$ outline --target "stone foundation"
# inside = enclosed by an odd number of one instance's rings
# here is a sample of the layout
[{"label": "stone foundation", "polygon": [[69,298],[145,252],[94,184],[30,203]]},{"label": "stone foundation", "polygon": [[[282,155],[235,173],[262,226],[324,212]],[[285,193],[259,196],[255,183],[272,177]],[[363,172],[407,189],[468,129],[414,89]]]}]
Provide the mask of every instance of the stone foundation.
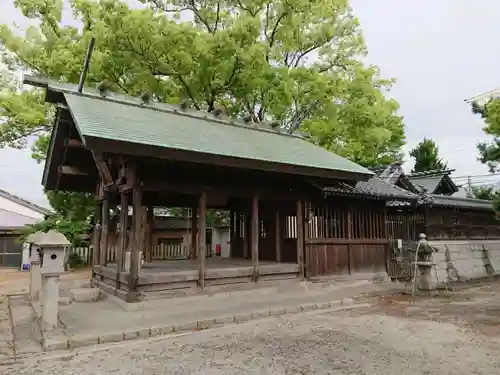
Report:
[{"label": "stone foundation", "polygon": [[[437,283],[442,284],[445,282],[464,281],[486,277],[500,274],[500,241],[494,240],[471,240],[469,241],[430,241],[429,244],[439,250],[438,252],[433,255],[437,270]],[[435,271],[433,277],[436,278]]]}]

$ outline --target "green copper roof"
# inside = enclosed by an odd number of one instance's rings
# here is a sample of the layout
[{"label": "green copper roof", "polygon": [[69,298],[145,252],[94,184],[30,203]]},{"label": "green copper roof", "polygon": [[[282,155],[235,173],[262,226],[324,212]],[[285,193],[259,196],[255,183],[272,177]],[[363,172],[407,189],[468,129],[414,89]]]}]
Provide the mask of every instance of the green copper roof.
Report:
[{"label": "green copper roof", "polygon": [[[368,176],[374,174],[367,169],[294,135],[282,134],[261,124],[257,125],[247,125],[240,121],[228,119],[222,120],[217,119],[210,113],[189,110],[185,112],[174,106],[157,103],[141,105],[139,99],[115,95],[103,98],[86,90],[85,95],[70,92],[65,88],[58,88],[63,92],[69,109],[79,131],[83,137],[93,137],[202,153],[277,163],[325,170],[340,171]],[[59,89],[55,86],[54,91]]]}]

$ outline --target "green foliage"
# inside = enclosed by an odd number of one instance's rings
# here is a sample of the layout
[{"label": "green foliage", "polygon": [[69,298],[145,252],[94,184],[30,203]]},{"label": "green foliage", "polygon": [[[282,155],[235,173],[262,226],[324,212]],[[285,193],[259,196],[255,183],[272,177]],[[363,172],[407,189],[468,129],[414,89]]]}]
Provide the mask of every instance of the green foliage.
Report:
[{"label": "green foliage", "polygon": [[[472,104],[472,112],[481,116],[486,124],[483,130],[486,134],[492,136],[493,140],[489,142],[485,142],[478,144],[478,148],[480,155],[479,159],[482,163],[487,165],[492,173],[499,170],[500,154],[500,99],[490,99],[486,104],[480,105],[474,101]],[[490,196],[493,201],[494,210],[499,218],[500,214],[500,193],[491,189],[489,199]],[[485,194],[489,192],[486,190]]]},{"label": "green foliage", "polygon": [[415,164],[412,173],[419,172],[424,172],[434,170],[443,170],[447,168],[447,164],[439,157],[439,150],[435,142],[430,139],[424,138],[417,146],[410,151],[410,156],[415,159]]},{"label": "green foliage", "polygon": [[478,144],[478,148],[480,155],[479,160],[488,166],[491,172],[499,171],[498,170],[500,159],[500,99],[491,99],[485,105],[480,105],[474,101],[472,104],[472,112],[475,114],[479,114],[483,119],[485,123],[483,130],[485,133],[493,137],[492,141]]},{"label": "green foliage", "polygon": [[488,186],[472,186],[471,187],[469,190],[468,188],[466,193],[468,198],[471,198],[487,200],[493,201],[492,200],[496,199],[496,197],[500,196],[500,192],[496,191],[494,187]]},{"label": "green foliage", "polygon": [[[365,165],[385,164],[399,158],[404,139],[402,118],[396,114],[398,104],[383,94],[393,82],[381,79],[376,68],[363,66],[360,62],[366,52],[359,21],[353,16],[347,0],[283,0],[273,1],[251,0],[200,1],[182,0],[145,0],[147,7],[132,10],[123,2],[111,0],[73,0],[69,2],[75,16],[84,25],[80,29],[67,25],[61,18],[62,0],[16,0],[15,5],[36,24],[21,37],[6,25],[0,26],[0,42],[3,47],[3,60],[12,71],[21,68],[67,82],[77,82],[90,38],[96,37],[96,45],[86,83],[96,86],[103,81],[111,81],[114,90],[137,96],[148,91],[154,100],[175,104],[188,97],[196,108],[206,110],[222,107],[232,116],[243,116],[250,113],[260,120],[278,121],[282,128],[290,128],[295,117],[315,100],[318,104],[302,125],[311,133],[311,141]],[[22,92],[10,90],[0,100],[0,108],[11,102],[19,103],[15,112],[4,112],[9,124],[0,135],[0,145],[14,145],[30,134],[46,134],[51,114],[37,91]],[[34,148],[34,157],[41,161],[47,146],[47,138],[40,138]],[[192,21],[179,21],[180,10],[192,16]],[[18,112],[30,118],[15,121]]]},{"label": "green foliage", "polygon": [[38,223],[26,227],[23,233],[23,238],[38,231],[46,232],[50,230],[56,230],[65,235],[68,240],[72,243],[72,246],[82,246],[88,244],[89,235],[92,229],[92,219],[96,204],[94,196],[90,194],[75,193],[59,191],[59,192],[49,191],[46,195],[52,207],[55,212],[44,220]]},{"label": "green foliage", "polygon": [[85,263],[83,259],[79,254],[75,252],[71,252],[68,257],[68,264],[71,269],[76,269],[85,266]]}]

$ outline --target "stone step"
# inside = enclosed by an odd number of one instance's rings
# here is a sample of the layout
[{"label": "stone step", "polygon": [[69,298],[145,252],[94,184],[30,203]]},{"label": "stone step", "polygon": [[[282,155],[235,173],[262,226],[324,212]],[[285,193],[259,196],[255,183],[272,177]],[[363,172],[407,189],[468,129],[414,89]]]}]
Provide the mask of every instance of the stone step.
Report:
[{"label": "stone step", "polygon": [[95,288],[76,288],[70,290],[69,293],[72,299],[72,301],[79,302],[91,302],[99,300],[101,297],[101,293],[99,289]]}]

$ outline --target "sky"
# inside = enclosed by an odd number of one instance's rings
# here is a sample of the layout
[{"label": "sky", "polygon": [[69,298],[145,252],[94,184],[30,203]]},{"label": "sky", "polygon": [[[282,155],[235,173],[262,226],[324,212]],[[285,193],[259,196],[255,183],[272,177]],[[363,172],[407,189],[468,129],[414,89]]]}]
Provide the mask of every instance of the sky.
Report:
[{"label": "sky", "polygon": [[[471,114],[470,107],[463,99],[500,87],[500,50],[497,43],[500,32],[500,1],[496,0],[399,0],[351,0],[351,4],[360,20],[368,48],[368,63],[379,65],[383,78],[396,78],[396,83],[390,93],[400,104],[400,114],[404,117],[407,139],[406,152],[425,137],[432,138],[438,144],[442,157],[454,171],[457,183],[466,183],[464,176],[473,175],[472,182],[481,183],[500,180],[500,176],[482,177],[488,172],[486,167],[477,161],[476,143],[487,139],[482,130],[483,124],[480,118]],[[0,149],[0,188],[40,204],[47,205],[41,186],[41,176],[43,167],[31,159],[30,152],[10,149]],[[0,0],[0,23],[24,25],[23,18],[13,6],[13,0]],[[404,167],[409,171],[413,163],[409,162]]]}]

